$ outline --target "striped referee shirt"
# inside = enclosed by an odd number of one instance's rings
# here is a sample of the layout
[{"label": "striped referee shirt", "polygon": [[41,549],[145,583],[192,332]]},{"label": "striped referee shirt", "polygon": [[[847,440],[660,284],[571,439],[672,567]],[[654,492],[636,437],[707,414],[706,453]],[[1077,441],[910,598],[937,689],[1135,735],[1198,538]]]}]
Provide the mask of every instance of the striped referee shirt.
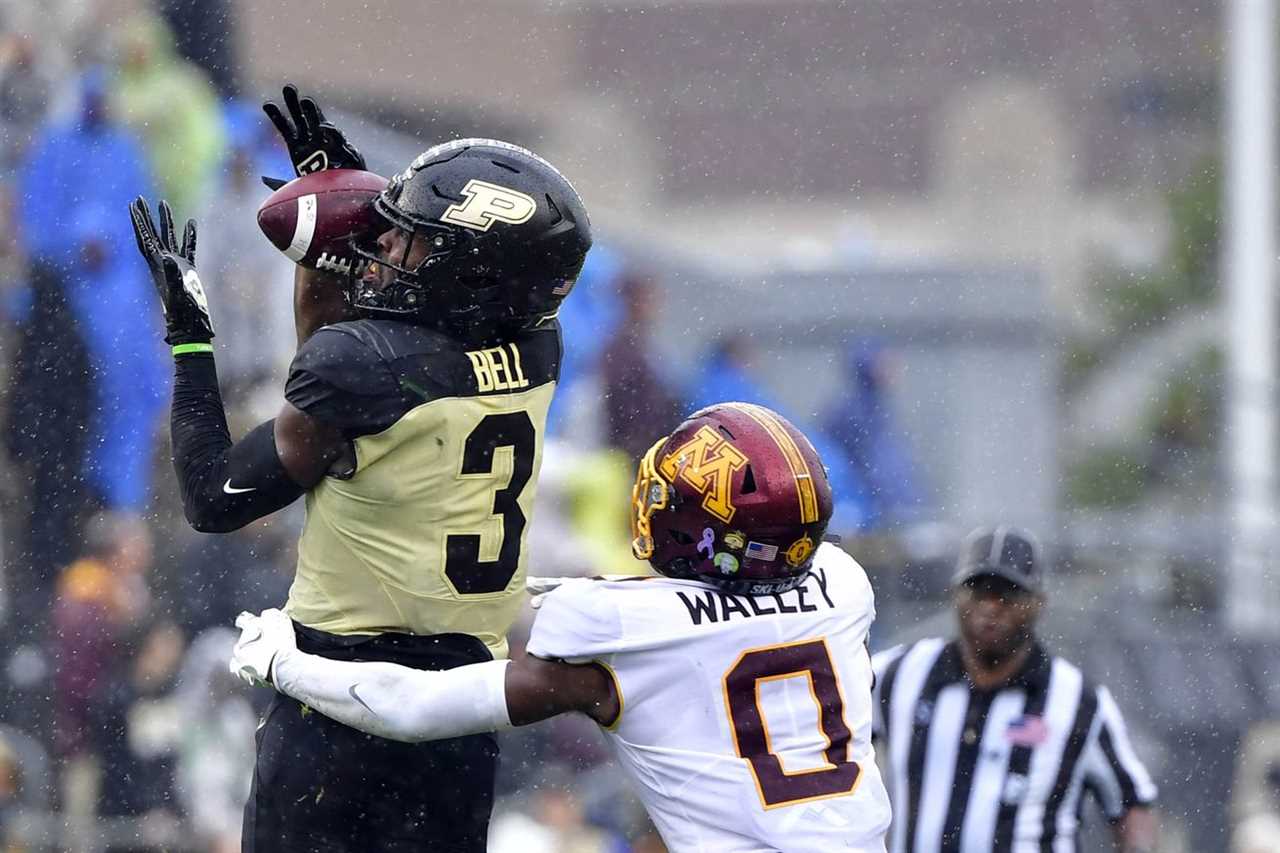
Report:
[{"label": "striped referee shirt", "polygon": [[894,815],[889,853],[1074,853],[1084,792],[1091,791],[1109,818],[1119,818],[1131,807],[1153,802],[1156,786],[1132,749],[1120,711],[1106,688],[1087,681],[1077,667],[1036,645],[1022,671],[1003,687],[989,692],[975,690],[964,673],[957,642],[931,639],[881,652],[872,659],[876,676],[873,733],[880,740]]}]

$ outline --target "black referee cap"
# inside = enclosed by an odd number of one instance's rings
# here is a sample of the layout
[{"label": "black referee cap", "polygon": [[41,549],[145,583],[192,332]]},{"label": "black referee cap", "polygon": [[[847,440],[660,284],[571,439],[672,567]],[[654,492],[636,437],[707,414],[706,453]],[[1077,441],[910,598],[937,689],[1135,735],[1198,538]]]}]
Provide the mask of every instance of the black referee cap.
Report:
[{"label": "black referee cap", "polygon": [[1044,564],[1038,543],[1027,531],[1014,527],[1001,525],[994,527],[978,527],[964,539],[952,585],[958,586],[974,578],[986,575],[998,576],[1025,590],[1038,593],[1042,591]]}]

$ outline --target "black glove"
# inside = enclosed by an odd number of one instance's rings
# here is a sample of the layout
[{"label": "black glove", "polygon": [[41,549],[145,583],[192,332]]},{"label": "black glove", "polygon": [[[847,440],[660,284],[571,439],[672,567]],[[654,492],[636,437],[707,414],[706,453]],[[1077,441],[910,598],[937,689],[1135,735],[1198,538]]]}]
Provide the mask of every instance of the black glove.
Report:
[{"label": "black glove", "polygon": [[196,240],[196,224],[194,219],[188,219],[181,244],[177,242],[171,209],[165,201],[159,201],[160,227],[158,231],[144,199],[140,195],[130,206],[130,214],[139,250],[145,259],[162,303],[167,329],[165,341],[173,346],[210,342],[214,334],[204,290],[194,267]]},{"label": "black glove", "polygon": [[[298,176],[328,169],[366,169],[365,160],[358,150],[347,141],[343,133],[325,118],[316,102],[310,97],[299,99],[297,88],[291,84],[283,86],[283,99],[291,117],[287,119],[278,105],[270,101],[263,104],[263,110],[277,128],[283,138]],[[276,189],[283,184],[277,179],[264,176],[263,181],[269,188]]]}]

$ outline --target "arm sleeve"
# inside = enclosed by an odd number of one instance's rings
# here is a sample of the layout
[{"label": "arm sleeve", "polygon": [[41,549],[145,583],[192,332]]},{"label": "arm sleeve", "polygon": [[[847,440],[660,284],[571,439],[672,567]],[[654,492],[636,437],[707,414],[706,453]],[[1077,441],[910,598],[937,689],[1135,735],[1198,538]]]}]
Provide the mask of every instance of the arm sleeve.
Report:
[{"label": "arm sleeve", "polygon": [[274,420],[260,425],[239,442],[232,445],[218,385],[215,362],[211,354],[184,354],[175,358],[175,378],[171,416],[171,436],[175,466],[188,522],[200,532],[228,532],[285,507],[303,493],[303,489],[291,480],[279,460],[274,438]]},{"label": "arm sleeve", "polygon": [[1157,789],[1146,768],[1138,758],[1131,744],[1124,721],[1116,704],[1106,687],[1098,687],[1098,722],[1096,735],[1087,746],[1083,759],[1085,763],[1085,783],[1096,795],[1105,814],[1112,820],[1118,819],[1130,808],[1152,804],[1157,797]]},{"label": "arm sleeve", "polygon": [[424,671],[384,662],[357,662],[337,661],[291,649],[279,652],[272,665],[272,679],[277,689],[332,719],[372,735],[406,742],[444,739],[511,728],[505,690],[507,659],[491,661],[440,671]]}]

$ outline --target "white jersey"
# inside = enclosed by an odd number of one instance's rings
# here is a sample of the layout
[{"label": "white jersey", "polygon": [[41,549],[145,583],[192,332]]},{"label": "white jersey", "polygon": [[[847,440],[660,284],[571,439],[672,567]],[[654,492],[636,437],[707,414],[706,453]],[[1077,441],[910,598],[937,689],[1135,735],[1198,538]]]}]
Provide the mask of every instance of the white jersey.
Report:
[{"label": "white jersey", "polygon": [[673,853],[791,851],[882,853],[891,810],[870,743],[872,671],[865,641],[875,612],[872,591],[863,569],[838,547],[822,544],[806,582],[789,592],[760,596],[731,595],[698,581],[652,578],[564,585],[546,596],[533,627],[527,652],[543,658],[600,663],[613,674],[623,710],[606,731],[620,761],[632,778],[655,825]]}]

